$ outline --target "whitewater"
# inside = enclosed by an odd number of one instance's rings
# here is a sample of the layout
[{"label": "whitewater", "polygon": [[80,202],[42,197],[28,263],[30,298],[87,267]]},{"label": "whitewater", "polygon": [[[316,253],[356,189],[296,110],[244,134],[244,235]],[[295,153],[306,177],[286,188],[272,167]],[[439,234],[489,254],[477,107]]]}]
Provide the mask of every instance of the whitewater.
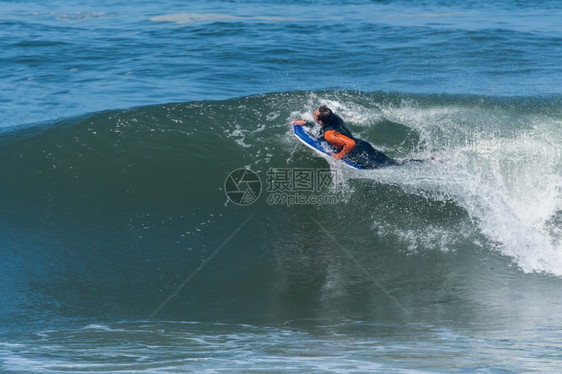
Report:
[{"label": "whitewater", "polygon": [[[0,113],[0,204],[0,371],[8,373],[115,372],[150,373],[202,372],[217,373],[487,373],[560,372],[562,352],[562,174],[561,9],[558,2],[397,2],[195,1],[188,4],[169,0],[159,4],[144,2],[4,2],[0,23],[2,51]],[[295,139],[289,123],[298,118],[311,120],[314,109],[326,104],[344,119],[352,133],[394,158],[426,158],[437,152],[440,162],[364,171],[353,170],[316,154]]]}]

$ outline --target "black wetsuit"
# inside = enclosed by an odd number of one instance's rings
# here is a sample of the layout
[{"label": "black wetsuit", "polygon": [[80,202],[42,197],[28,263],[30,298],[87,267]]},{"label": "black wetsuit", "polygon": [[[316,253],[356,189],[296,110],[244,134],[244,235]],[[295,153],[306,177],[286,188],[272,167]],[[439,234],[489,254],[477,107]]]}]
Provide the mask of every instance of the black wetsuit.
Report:
[{"label": "black wetsuit", "polygon": [[331,123],[326,125],[322,128],[323,134],[327,131],[333,130],[355,141],[355,145],[349,154],[344,156],[343,160],[349,161],[365,169],[375,169],[389,166],[400,165],[404,162],[396,160],[385,155],[384,153],[377,150],[369,143],[360,139],[354,138],[351,133],[346,127],[343,120],[337,115],[333,113],[333,117]]}]

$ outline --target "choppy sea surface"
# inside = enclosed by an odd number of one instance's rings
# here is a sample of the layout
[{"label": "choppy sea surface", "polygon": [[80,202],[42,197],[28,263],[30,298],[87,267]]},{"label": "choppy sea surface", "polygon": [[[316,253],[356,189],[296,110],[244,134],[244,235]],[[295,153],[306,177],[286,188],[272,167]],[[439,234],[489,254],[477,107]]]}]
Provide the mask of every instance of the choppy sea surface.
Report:
[{"label": "choppy sea surface", "polygon": [[[0,371],[8,373],[180,373],[559,373],[562,369],[562,120],[562,5],[557,1],[452,1],[166,1],[65,2],[5,1],[0,4],[0,251]],[[291,135],[289,121],[299,118],[312,119],[312,110],[325,103],[344,119],[353,133],[393,157],[426,157],[437,152],[440,162],[357,172],[314,154]]]}]

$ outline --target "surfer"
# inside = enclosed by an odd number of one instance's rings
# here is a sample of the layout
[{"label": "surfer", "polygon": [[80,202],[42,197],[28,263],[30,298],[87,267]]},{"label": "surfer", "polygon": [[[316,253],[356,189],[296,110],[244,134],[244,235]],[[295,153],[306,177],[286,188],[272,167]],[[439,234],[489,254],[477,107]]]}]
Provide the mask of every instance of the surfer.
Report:
[{"label": "surfer", "polygon": [[[322,129],[322,134],[324,138],[335,150],[332,157],[349,161],[365,169],[375,169],[388,166],[402,165],[409,162],[422,162],[425,160],[413,159],[400,160],[391,158],[376,149],[369,143],[360,139],[355,138],[347,128],[343,120],[330,109],[326,106],[322,106],[314,111],[314,121],[320,125]],[[299,126],[306,125],[313,126],[315,125],[303,120],[297,120],[292,123]],[[435,160],[437,156],[433,155],[431,159]]]}]

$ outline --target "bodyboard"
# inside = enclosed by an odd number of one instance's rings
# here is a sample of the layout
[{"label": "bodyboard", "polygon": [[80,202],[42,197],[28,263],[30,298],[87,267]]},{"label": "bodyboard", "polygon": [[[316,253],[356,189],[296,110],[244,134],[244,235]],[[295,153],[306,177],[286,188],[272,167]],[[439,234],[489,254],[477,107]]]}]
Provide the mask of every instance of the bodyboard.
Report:
[{"label": "bodyboard", "polygon": [[[311,149],[320,154],[331,158],[334,151],[333,147],[320,135],[314,133],[313,128],[305,125],[301,126],[293,124],[293,128],[294,134],[301,142]],[[348,166],[354,169],[363,170],[361,166],[357,165],[350,161],[342,159],[341,161]]]}]

